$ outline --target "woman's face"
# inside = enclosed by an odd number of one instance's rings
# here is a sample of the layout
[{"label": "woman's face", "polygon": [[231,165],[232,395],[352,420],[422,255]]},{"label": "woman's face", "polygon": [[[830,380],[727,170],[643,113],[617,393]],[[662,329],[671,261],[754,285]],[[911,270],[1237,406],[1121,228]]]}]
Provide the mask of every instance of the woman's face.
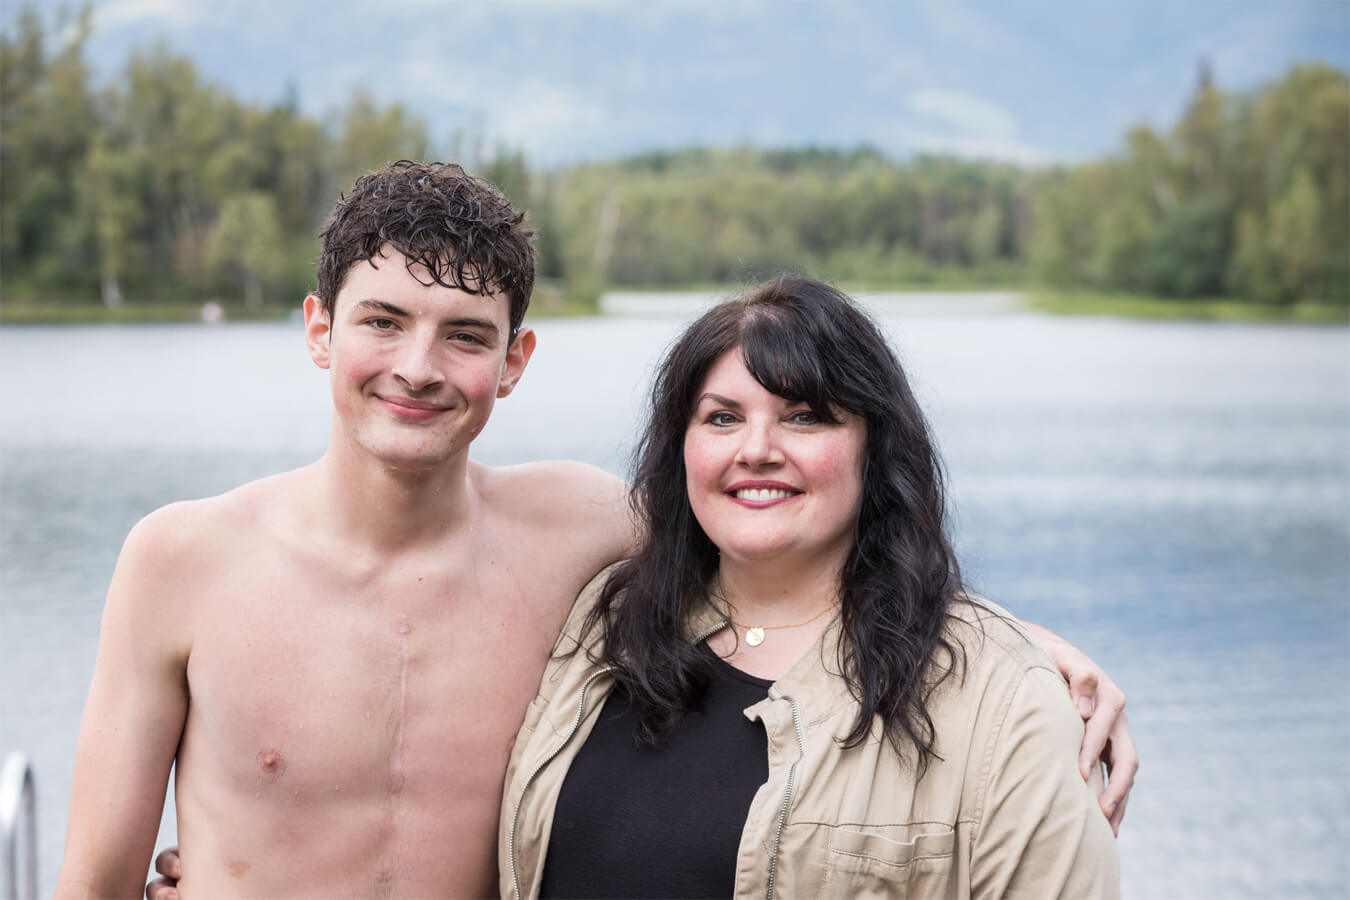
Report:
[{"label": "woman's face", "polygon": [[806,404],[791,402],[761,386],[745,367],[739,347],[731,349],[715,362],[701,387],[694,413],[687,427],[684,446],[688,495],[695,517],[724,558],[743,563],[777,561],[793,565],[839,566],[844,562],[854,543],[854,527],[861,497],[866,426],[859,417],[837,410],[838,424],[821,421]]}]

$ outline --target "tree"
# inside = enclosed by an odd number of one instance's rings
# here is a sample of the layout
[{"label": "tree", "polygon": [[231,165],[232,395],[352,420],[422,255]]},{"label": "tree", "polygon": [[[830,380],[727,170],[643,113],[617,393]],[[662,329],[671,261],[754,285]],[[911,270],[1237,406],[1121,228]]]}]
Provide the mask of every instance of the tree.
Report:
[{"label": "tree", "polygon": [[1224,287],[1230,249],[1231,213],[1226,199],[1219,194],[1205,193],[1186,197],[1161,220],[1142,251],[1142,283],[1146,290],[1166,296],[1186,298],[1220,295]]},{"label": "tree", "polygon": [[970,222],[968,234],[972,262],[976,266],[986,266],[996,261],[1000,254],[1004,239],[1004,217],[1001,209],[996,201],[991,200],[983,203]]},{"label": "tree", "polygon": [[1319,238],[1320,216],[1317,192],[1310,174],[1305,168],[1295,174],[1290,187],[1277,202],[1272,210],[1269,246],[1278,260],[1278,299],[1285,303],[1293,303],[1303,299],[1312,283],[1322,255]]},{"label": "tree", "polygon": [[135,238],[141,219],[141,210],[135,190],[135,160],[125,151],[109,150],[105,136],[99,134],[92,143],[78,183],[81,209],[87,221],[91,223],[97,250],[101,299],[106,307],[119,308],[123,303],[122,278],[138,256]]},{"label": "tree", "polygon": [[208,264],[214,271],[223,274],[236,273],[243,285],[246,309],[257,310],[262,307],[264,300],[264,283],[278,277],[285,260],[274,199],[269,195],[255,192],[228,197],[208,237],[205,251]]},{"label": "tree", "polygon": [[401,159],[423,160],[428,157],[430,144],[424,122],[396,102],[384,108],[378,107],[368,92],[356,91],[341,115],[332,144],[330,171],[332,182],[330,195],[346,188],[360,175]]},{"label": "tree", "polygon": [[92,256],[88,232],[79,219],[76,179],[98,125],[83,52],[91,30],[91,14],[87,7],[71,20],[62,13],[54,25],[64,41],[52,53],[39,15],[30,8],[18,15],[15,33],[0,33],[0,264],[12,285],[14,272],[22,273],[37,288],[89,286],[89,264]]},{"label": "tree", "polygon": [[521,209],[529,201],[531,180],[523,153],[517,150],[513,152],[503,147],[499,147],[495,155],[489,162],[482,172],[483,177],[500,189],[513,204]]},{"label": "tree", "polygon": [[1133,195],[1127,195],[1102,213],[1097,238],[1094,244],[1091,259],[1091,270],[1094,284],[1137,292],[1146,290],[1145,269],[1155,225],[1147,210],[1146,202]]}]

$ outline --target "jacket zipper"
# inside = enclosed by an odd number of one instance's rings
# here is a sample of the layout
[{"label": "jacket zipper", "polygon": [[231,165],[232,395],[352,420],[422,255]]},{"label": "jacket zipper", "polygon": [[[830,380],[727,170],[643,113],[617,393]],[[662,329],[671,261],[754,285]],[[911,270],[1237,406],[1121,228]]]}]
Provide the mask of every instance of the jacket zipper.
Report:
[{"label": "jacket zipper", "polygon": [[779,814],[772,845],[767,882],[766,900],[773,900],[775,887],[776,869],[781,837],[794,792],[798,765],[805,756],[804,734],[797,702],[793,697],[780,695],[777,699],[785,700],[790,703],[795,734],[799,750],[798,759],[793,762],[789,769],[785,794]]},{"label": "jacket zipper", "polygon": [[730,618],[724,618],[707,627],[690,641],[691,646],[695,645],[703,641],[708,637],[717,632],[730,625]]},{"label": "jacket zipper", "polygon": [[537,764],[523,784],[516,801],[508,841],[508,851],[513,883],[513,893],[516,900],[520,900],[520,890],[515,849],[515,840],[520,810],[526,792],[533,781],[538,775],[567,745],[578,730],[583,720],[587,692],[592,682],[601,676],[611,672],[614,667],[610,666],[601,669],[590,675],[582,685],[577,711],[570,729],[556,748]]}]

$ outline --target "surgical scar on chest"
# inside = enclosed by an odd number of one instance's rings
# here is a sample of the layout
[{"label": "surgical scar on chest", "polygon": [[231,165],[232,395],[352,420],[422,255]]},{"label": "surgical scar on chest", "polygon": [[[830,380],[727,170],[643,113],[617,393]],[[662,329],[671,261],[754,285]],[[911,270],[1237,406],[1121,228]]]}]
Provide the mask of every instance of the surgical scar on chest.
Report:
[{"label": "surgical scar on chest", "polygon": [[393,741],[390,756],[390,775],[389,788],[391,795],[401,793],[405,782],[404,765],[404,741],[407,706],[410,625],[407,614],[402,614],[395,623],[395,629],[398,651],[398,681],[397,706],[394,715]]},{"label": "surgical scar on chest", "polygon": [[400,800],[406,781],[404,750],[408,692],[408,679],[410,664],[410,637],[412,630],[407,614],[401,614],[394,623],[394,630],[397,664],[395,705],[391,713],[391,742],[389,746],[389,762],[387,796],[387,820],[393,839],[389,847],[388,866],[377,875],[376,892],[379,897],[391,897],[395,892],[396,876],[404,862],[399,839],[402,830],[404,813]]}]

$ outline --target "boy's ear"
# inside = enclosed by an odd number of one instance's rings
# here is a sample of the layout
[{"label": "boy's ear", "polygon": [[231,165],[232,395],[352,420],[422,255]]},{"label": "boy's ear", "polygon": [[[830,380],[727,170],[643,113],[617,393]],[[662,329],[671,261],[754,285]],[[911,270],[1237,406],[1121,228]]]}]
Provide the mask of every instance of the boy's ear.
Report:
[{"label": "boy's ear", "polygon": [[522,375],[536,346],[536,336],[532,329],[523,326],[515,337],[508,349],[503,365],[497,391],[497,398],[504,398],[511,393]]},{"label": "boy's ear", "polygon": [[306,295],[303,306],[305,323],[306,342],[312,359],[317,366],[323,369],[329,368],[329,360],[332,322],[321,298],[313,293]]}]

